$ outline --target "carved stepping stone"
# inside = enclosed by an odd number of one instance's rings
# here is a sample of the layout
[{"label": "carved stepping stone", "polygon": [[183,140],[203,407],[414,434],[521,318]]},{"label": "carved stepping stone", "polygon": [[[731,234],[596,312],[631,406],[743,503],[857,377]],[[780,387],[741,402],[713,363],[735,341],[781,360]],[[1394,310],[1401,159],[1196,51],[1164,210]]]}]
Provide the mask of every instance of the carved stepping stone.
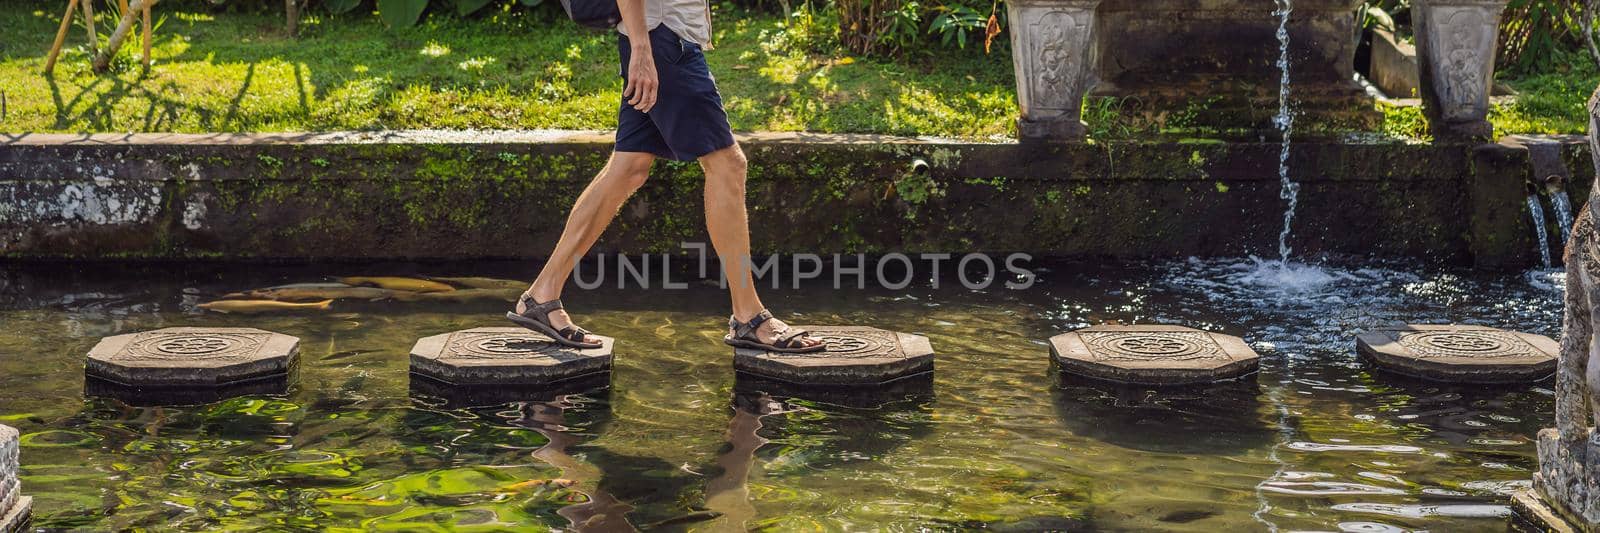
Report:
[{"label": "carved stepping stone", "polygon": [[23,531],[29,525],[32,499],[21,494],[19,451],[19,431],[8,426],[0,425],[0,533],[13,533]]},{"label": "carved stepping stone", "polygon": [[614,339],[600,336],[602,347],[593,349],[579,349],[560,345],[547,336],[519,327],[485,327],[458,331],[422,338],[415,344],[410,353],[411,371],[421,376],[453,385],[545,385],[610,372]]},{"label": "carved stepping stone", "polygon": [[1201,383],[1235,378],[1255,371],[1259,366],[1259,356],[1238,337],[1179,326],[1161,325],[1139,325],[1135,326],[1101,325],[1081,329],[1052,337],[1050,341],[1052,356],[1063,372],[1113,382],[1147,385],[1172,385]]},{"label": "carved stepping stone", "polygon": [[236,385],[257,380],[270,380],[285,376],[296,365],[299,338],[251,328],[178,327],[106,337],[89,352],[85,371],[90,377],[129,387],[216,387]]},{"label": "carved stepping stone", "polygon": [[813,326],[796,326],[811,332],[813,338],[821,340],[826,346],[824,351],[802,354],[774,352],[738,347],[734,352],[734,366],[737,371],[779,381],[800,385],[875,385],[933,371],[934,353],[927,337],[867,327]]},{"label": "carved stepping stone", "polygon": [[1404,375],[1437,381],[1479,383],[1501,383],[1539,380],[1554,373],[1560,348],[1558,343],[1548,337],[1481,326],[1449,325],[1407,325],[1365,332],[1357,336],[1357,348],[1360,355],[1381,368]]}]

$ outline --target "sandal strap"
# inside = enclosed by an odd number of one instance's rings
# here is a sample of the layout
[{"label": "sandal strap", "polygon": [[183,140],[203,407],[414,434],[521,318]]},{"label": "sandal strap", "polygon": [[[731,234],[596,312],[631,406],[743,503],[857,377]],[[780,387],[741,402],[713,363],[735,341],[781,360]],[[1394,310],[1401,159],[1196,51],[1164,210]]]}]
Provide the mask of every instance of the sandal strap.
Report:
[{"label": "sandal strap", "polygon": [[582,342],[585,337],[591,333],[578,326],[570,326],[556,332],[566,339],[571,341]]},{"label": "sandal strap", "polygon": [[530,318],[534,318],[548,324],[548,314],[554,311],[563,309],[563,305],[559,298],[542,303],[538,303],[530,293],[524,292],[520,298],[522,304],[524,305],[525,309],[522,315]]},{"label": "sandal strap", "polygon": [[788,328],[784,331],[779,333],[775,338],[773,344],[785,348],[792,348],[799,347],[801,344],[798,339],[809,336],[809,331],[798,328]]},{"label": "sandal strap", "polygon": [[741,338],[754,339],[754,334],[761,325],[774,317],[768,310],[763,309],[747,322],[742,323],[733,317],[730,317],[729,325],[734,331],[735,338]]}]

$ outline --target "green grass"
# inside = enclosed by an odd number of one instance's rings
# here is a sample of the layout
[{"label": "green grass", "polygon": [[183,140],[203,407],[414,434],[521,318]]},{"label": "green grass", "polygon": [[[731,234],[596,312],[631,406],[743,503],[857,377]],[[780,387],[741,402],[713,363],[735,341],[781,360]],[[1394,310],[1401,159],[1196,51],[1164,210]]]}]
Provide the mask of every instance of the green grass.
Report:
[{"label": "green grass", "polygon": [[[168,0],[156,9],[166,19],[157,31],[154,67],[145,74],[128,46],[109,75],[97,76],[90,71],[82,27],[74,27],[53,78],[40,75],[63,3],[13,0],[0,15],[0,90],[6,101],[0,132],[124,132],[303,131],[432,128],[532,129],[539,128],[605,129],[614,127],[620,89],[615,36],[585,31],[565,20],[555,8],[492,13],[467,20],[432,12],[418,28],[390,30],[369,13],[332,16],[313,9],[296,39],[283,35],[281,14],[275,11],[217,12],[206,1]],[[707,52],[735,130],[850,132],[977,137],[1013,135],[1016,109],[1009,55],[1000,49],[990,56],[971,50],[892,62],[805,51],[817,47],[796,45],[777,16],[718,10],[714,50]],[[101,8],[101,23],[109,28],[111,17]]]},{"label": "green grass", "polygon": [[1578,50],[1568,55],[1569,61],[1562,61],[1555,71],[1505,78],[1519,94],[1512,104],[1496,106],[1491,115],[1497,134],[1518,133],[1586,133],[1588,125],[1587,101],[1600,83],[1600,74],[1593,60],[1584,51]]},{"label": "green grass", "polygon": [[[42,0],[11,0],[0,17],[0,132],[252,132],[402,129],[608,129],[614,127],[620,89],[615,36],[582,30],[564,19],[552,3],[535,10],[494,11],[463,20],[445,11],[430,13],[418,28],[390,30],[369,12],[332,16],[313,8],[296,39],[283,35],[281,13],[273,9],[221,9],[204,0],[166,0],[156,10],[165,19],[157,32],[154,67],[147,73],[137,63],[131,41],[106,76],[91,73],[82,28],[74,27],[54,77],[40,75],[63,2]],[[840,52],[827,20],[799,17],[787,26],[775,15],[750,13],[717,6],[715,49],[707,53],[734,128],[740,131],[812,131],[986,138],[1014,136],[1017,111],[1011,61],[1004,39],[992,55],[973,49],[920,50],[901,60],[855,58]],[[1587,56],[1576,50],[1560,72],[1500,76],[1521,93],[1514,103],[1497,106],[1490,117],[1499,133],[1582,133],[1587,127],[1584,104],[1600,77]],[[1172,126],[1121,118],[1115,101],[1088,99],[1084,115],[1095,138],[1147,138]],[[1387,117],[1382,133],[1399,138],[1423,138],[1427,128],[1417,109],[1381,106]],[[104,0],[98,1],[104,34],[114,22]]]}]

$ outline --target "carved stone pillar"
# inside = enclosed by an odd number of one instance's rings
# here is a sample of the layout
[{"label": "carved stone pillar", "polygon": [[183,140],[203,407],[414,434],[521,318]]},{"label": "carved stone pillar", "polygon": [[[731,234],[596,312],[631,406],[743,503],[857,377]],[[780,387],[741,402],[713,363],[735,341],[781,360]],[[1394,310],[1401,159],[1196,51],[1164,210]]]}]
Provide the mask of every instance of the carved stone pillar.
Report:
[{"label": "carved stone pillar", "polygon": [[29,522],[32,499],[21,495],[19,454],[19,434],[16,429],[6,426],[0,425],[0,533],[12,533],[26,530]]},{"label": "carved stone pillar", "polygon": [[1492,127],[1487,119],[1490,90],[1493,76],[1499,19],[1507,0],[1415,0],[1413,11],[1424,110],[1435,138],[1443,140],[1486,140],[1492,137]]},{"label": "carved stone pillar", "polygon": [[1083,95],[1093,83],[1095,11],[1101,0],[1013,0],[1007,2],[1019,105],[1021,113],[1018,123],[1019,136],[1024,140],[1075,140],[1084,138],[1085,127],[1081,120],[1081,106]]},{"label": "carved stone pillar", "polygon": [[[1594,255],[1596,195],[1600,195],[1600,188],[1592,189],[1589,201],[1582,207],[1570,241],[1574,250],[1567,266],[1569,278],[1577,281],[1568,285],[1564,333],[1555,376],[1555,427],[1540,430],[1537,441],[1538,471],[1534,474],[1532,490],[1520,491],[1513,496],[1513,509],[1520,518],[1546,531],[1600,532],[1600,436],[1595,426],[1600,416],[1595,410],[1595,399],[1600,389],[1587,373],[1589,367],[1600,363],[1591,351],[1590,335],[1599,334],[1587,322],[1596,308],[1600,281],[1600,264]],[[1600,89],[1589,102],[1591,149],[1600,147]],[[1594,159],[1596,170],[1600,172],[1600,153]],[[1580,293],[1588,298],[1578,300]]]}]

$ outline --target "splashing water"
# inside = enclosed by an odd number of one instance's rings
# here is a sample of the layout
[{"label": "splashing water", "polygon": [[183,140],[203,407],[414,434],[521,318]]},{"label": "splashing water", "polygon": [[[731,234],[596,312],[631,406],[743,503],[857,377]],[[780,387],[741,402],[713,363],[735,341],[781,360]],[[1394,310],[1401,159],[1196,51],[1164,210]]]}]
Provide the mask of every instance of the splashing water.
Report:
[{"label": "splashing water", "polygon": [[[1266,280],[1273,287],[1293,286],[1303,289],[1326,284],[1330,280],[1318,278],[1328,276],[1316,267],[1307,265],[1296,266],[1289,262],[1291,251],[1288,242],[1300,186],[1289,178],[1288,160],[1290,152],[1293,117],[1290,106],[1289,34],[1287,28],[1293,8],[1292,0],[1278,0],[1278,8],[1274,13],[1280,21],[1275,35],[1279,42],[1279,57],[1276,64],[1280,70],[1279,108],[1273,122],[1281,132],[1279,161],[1280,197],[1287,201],[1278,247],[1280,258],[1276,266],[1259,265],[1249,278],[1256,285]],[[1265,517],[1273,507],[1263,491],[1272,481],[1282,478],[1289,465],[1280,458],[1278,451],[1283,443],[1293,439],[1297,431],[1290,422],[1291,414],[1283,404],[1278,403],[1276,424],[1280,445],[1269,450],[1269,459],[1279,464],[1277,471],[1269,478],[1263,480],[1254,488],[1259,507],[1251,516],[1274,533],[1279,531],[1278,525]],[[1283,373],[1291,379],[1294,374],[1292,359],[1285,359]]]},{"label": "splashing water", "polygon": [[1550,194],[1552,209],[1556,217],[1557,224],[1558,222],[1561,241],[1563,248],[1570,238],[1569,233],[1573,223],[1573,217],[1571,211],[1571,206],[1565,190],[1558,190]]},{"label": "splashing water", "polygon": [[1527,202],[1534,226],[1543,268],[1548,269],[1552,267],[1552,261],[1549,246],[1546,220],[1542,206],[1538,199],[1538,195],[1534,193],[1528,195]]},{"label": "splashing water", "polygon": [[1279,20],[1276,35],[1279,44],[1279,56],[1275,64],[1280,71],[1279,106],[1273,121],[1281,134],[1278,170],[1280,181],[1280,198],[1287,203],[1283,216],[1283,222],[1278,241],[1279,258],[1275,261],[1266,261],[1253,258],[1254,270],[1240,277],[1239,281],[1258,285],[1276,292],[1302,293],[1319,289],[1335,278],[1320,267],[1291,261],[1292,249],[1288,243],[1297,206],[1300,184],[1292,180],[1289,173],[1289,160],[1294,119],[1290,101],[1291,93],[1289,35],[1288,26],[1293,8],[1291,0],[1278,0],[1278,7],[1273,13]]},{"label": "splashing water", "polygon": [[1278,169],[1281,183],[1280,198],[1288,202],[1283,217],[1283,226],[1279,236],[1279,259],[1287,264],[1292,251],[1287,242],[1292,230],[1292,222],[1297,206],[1297,201],[1300,185],[1290,179],[1288,161],[1290,154],[1291,136],[1294,119],[1290,105],[1290,89],[1289,40],[1288,25],[1293,7],[1291,0],[1279,0],[1278,9],[1274,12],[1279,18],[1279,25],[1276,34],[1279,44],[1279,57],[1276,64],[1280,71],[1279,104],[1278,112],[1274,119],[1274,123],[1281,133],[1279,164]]}]

